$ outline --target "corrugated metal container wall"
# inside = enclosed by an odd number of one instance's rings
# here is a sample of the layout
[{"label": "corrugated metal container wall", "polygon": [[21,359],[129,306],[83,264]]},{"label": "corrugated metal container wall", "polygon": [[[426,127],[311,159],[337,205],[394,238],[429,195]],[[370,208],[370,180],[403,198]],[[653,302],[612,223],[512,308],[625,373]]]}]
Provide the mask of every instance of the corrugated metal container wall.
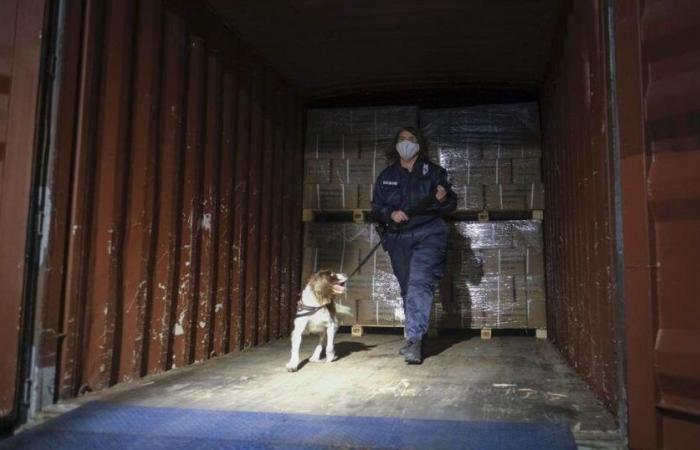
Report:
[{"label": "corrugated metal container wall", "polygon": [[213,15],[194,2],[133,1],[66,2],[62,75],[56,118],[55,167],[51,249],[52,276],[46,276],[45,310],[59,312],[41,342],[46,366],[58,359],[58,396],[63,398],[188,364],[278,338],[289,330],[291,306],[298,288],[294,266],[299,264],[301,222],[298,177],[301,154],[302,106],[301,97]]},{"label": "corrugated metal container wall", "polygon": [[612,411],[617,411],[619,393],[618,338],[616,331],[615,242],[612,161],[609,151],[609,127],[604,15],[603,1],[572,2],[558,35],[563,37],[558,42],[543,93],[543,171],[547,188],[544,229],[545,234],[548,311],[548,327],[552,340],[572,366],[577,370]]},{"label": "corrugated metal container wall", "polygon": [[26,312],[23,308],[25,286],[26,248],[30,218],[28,213],[31,200],[31,189],[36,131],[35,126],[37,119],[41,59],[43,40],[45,0],[11,1],[0,2],[0,234],[2,238],[0,256],[0,319],[0,397],[0,425],[13,419],[16,414],[15,402],[20,376],[20,343]]},{"label": "corrugated metal container wall", "polygon": [[700,83],[700,3],[694,0],[638,1],[616,2],[617,71],[620,125],[621,174],[624,235],[626,313],[630,448],[696,449],[700,438],[700,354],[697,349],[700,341],[699,275],[700,271]]}]

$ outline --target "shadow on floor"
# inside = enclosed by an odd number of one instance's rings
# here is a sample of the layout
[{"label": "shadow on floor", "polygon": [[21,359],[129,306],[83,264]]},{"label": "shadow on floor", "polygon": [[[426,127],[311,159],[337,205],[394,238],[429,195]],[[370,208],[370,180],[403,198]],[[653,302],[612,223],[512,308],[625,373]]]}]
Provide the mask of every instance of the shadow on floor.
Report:
[{"label": "shadow on floor", "polygon": [[369,351],[378,346],[376,345],[367,345],[360,342],[345,341],[343,342],[339,342],[335,344],[335,349],[336,355],[338,360],[348,356],[353,353],[360,352]]},{"label": "shadow on floor", "polygon": [[448,336],[446,337],[443,336],[435,338],[428,338],[424,340],[422,351],[423,351],[423,359],[427,359],[431,357],[437,356],[446,350],[455,345],[468,340],[472,338],[469,336]]}]

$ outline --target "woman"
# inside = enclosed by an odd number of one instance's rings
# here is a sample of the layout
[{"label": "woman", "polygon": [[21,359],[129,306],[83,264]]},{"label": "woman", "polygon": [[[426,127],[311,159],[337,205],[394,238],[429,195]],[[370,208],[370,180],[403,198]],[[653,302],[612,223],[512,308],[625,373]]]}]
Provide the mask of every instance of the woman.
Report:
[{"label": "woman", "polygon": [[444,275],[446,260],[448,229],[441,215],[453,211],[456,207],[457,199],[448,182],[446,170],[428,160],[425,143],[420,133],[411,127],[405,127],[398,132],[389,154],[392,164],[380,173],[373,189],[372,212],[375,219],[389,225],[383,239],[383,247],[390,255],[393,271],[399,282],[404,305],[406,345],[400,350],[408,364],[418,364],[422,362],[422,340],[428,329],[429,318],[434,295],[438,282]]}]

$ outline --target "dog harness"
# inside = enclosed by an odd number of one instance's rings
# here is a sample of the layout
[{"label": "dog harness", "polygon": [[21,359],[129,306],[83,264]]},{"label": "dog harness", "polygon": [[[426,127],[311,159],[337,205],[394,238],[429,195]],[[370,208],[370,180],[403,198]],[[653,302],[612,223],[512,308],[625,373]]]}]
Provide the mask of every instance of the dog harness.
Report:
[{"label": "dog harness", "polygon": [[300,301],[298,304],[295,319],[301,317],[310,316],[314,314],[318,311],[322,309],[327,307],[329,305],[324,305],[316,307],[312,306],[305,305]]}]

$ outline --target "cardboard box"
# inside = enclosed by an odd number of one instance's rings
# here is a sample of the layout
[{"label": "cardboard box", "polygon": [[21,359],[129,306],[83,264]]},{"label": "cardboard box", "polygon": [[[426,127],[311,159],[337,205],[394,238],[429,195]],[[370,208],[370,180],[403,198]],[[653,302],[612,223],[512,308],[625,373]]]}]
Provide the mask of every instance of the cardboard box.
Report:
[{"label": "cardboard box", "polygon": [[546,296],[545,292],[546,288],[544,281],[544,277],[540,276],[527,276],[522,278],[525,285],[528,321],[528,327],[533,328],[546,328]]},{"label": "cardboard box", "polygon": [[525,147],[519,138],[515,138],[506,141],[498,139],[486,141],[482,143],[482,159],[503,159],[522,158],[530,154],[526,155]]},{"label": "cardboard box", "polygon": [[342,133],[336,134],[313,133],[307,135],[305,146],[304,156],[305,160],[321,159],[342,158],[347,157],[354,158],[359,157],[359,149],[354,136]]},{"label": "cardboard box", "polygon": [[305,158],[309,159],[328,158],[358,158],[369,154],[373,155],[385,153],[399,128],[406,126],[417,126],[418,112],[417,106],[402,106],[400,107],[336,108],[330,108],[310,109],[307,115],[307,123],[305,151]]},{"label": "cardboard box", "polygon": [[373,196],[373,192],[374,184],[370,183],[371,184],[358,184],[358,208],[365,210],[370,210],[372,206],[371,204]]},{"label": "cardboard box", "polygon": [[526,275],[543,277],[545,273],[544,260],[544,256],[542,248],[536,248],[526,247]]},{"label": "cardboard box", "polygon": [[538,276],[525,276],[526,284],[526,293],[528,301],[546,301],[546,286],[544,281],[544,277]]},{"label": "cardboard box", "polygon": [[339,222],[306,222],[304,226],[303,236],[304,244],[310,246],[335,246],[355,244],[363,244],[367,245],[372,231],[370,224],[362,224]]},{"label": "cardboard box", "polygon": [[503,275],[508,276],[521,275],[525,275],[526,271],[526,251],[522,248],[505,248],[501,249],[484,249],[479,251],[479,256],[482,261],[482,268],[485,275]]},{"label": "cardboard box", "polygon": [[370,301],[357,301],[357,318],[359,324],[369,326],[391,326],[393,327],[402,326],[404,322],[404,311],[401,305],[394,303]]},{"label": "cardboard box", "polygon": [[511,328],[522,328],[527,326],[526,307],[526,300],[522,298],[517,298],[514,278],[509,276],[484,276],[478,284],[472,285],[463,278],[456,277],[454,284],[454,301],[463,305],[469,305],[470,312],[461,319],[470,322],[472,327]]},{"label": "cardboard box", "polygon": [[487,210],[495,210],[524,211],[544,208],[544,186],[540,184],[519,185],[509,184],[493,185],[485,186],[485,205]]},{"label": "cardboard box", "polygon": [[527,200],[527,196],[528,192],[524,186],[520,185],[503,184],[485,186],[485,205],[487,210],[523,211],[528,209]]},{"label": "cardboard box", "polygon": [[347,249],[341,246],[330,247],[327,246],[323,247],[304,247],[302,259],[302,273],[304,283],[312,273],[326,269],[343,273],[351,271],[356,267],[358,258],[358,253],[356,249]]},{"label": "cardboard box", "polygon": [[512,184],[530,184],[534,183],[538,184],[542,184],[541,165],[541,158],[518,158],[512,160]]},{"label": "cardboard box", "polygon": [[375,167],[375,163],[374,159],[363,159],[356,158],[352,159],[333,159],[331,163],[332,171],[332,183],[357,184],[370,184],[374,182],[376,178]]},{"label": "cardboard box", "polygon": [[[515,297],[517,305],[526,305],[526,326],[529,328],[542,328],[546,327],[546,307],[544,277],[520,276],[514,277]],[[516,311],[519,315],[520,310]]]},{"label": "cardboard box", "polygon": [[393,302],[397,302],[401,303],[402,301],[400,286],[393,272],[381,270],[375,270],[373,278],[373,301]]},{"label": "cardboard box", "polygon": [[528,311],[527,320],[528,328],[546,328],[547,324],[546,315],[546,305],[545,301],[535,300],[528,300]]},{"label": "cardboard box", "polygon": [[374,273],[365,274],[361,273],[356,275],[350,280],[348,280],[345,298],[349,302],[353,304],[358,301],[371,301],[372,299],[374,287]]},{"label": "cardboard box", "polygon": [[510,221],[513,238],[513,247],[542,249],[543,247],[542,223],[538,221]]},{"label": "cardboard box", "polygon": [[526,186],[527,190],[528,190],[526,202],[527,209],[532,210],[541,210],[545,209],[545,187],[543,184],[533,183]]},{"label": "cardboard box", "polygon": [[479,250],[465,249],[459,249],[449,248],[447,265],[449,274],[453,276],[464,276],[471,284],[477,284],[484,275],[484,260],[480,255]]},{"label": "cardboard box", "polygon": [[438,157],[436,162],[448,172],[448,180],[454,185],[464,185],[468,183],[467,177],[468,175],[468,161],[476,157],[473,151],[471,153],[468,149],[464,147],[458,148],[450,146],[442,146],[438,147],[437,152]]},{"label": "cardboard box", "polygon": [[514,294],[514,290],[512,277],[503,277],[496,275],[485,275],[475,284],[463,276],[453,276],[453,291],[455,301],[462,303],[469,303],[474,308],[489,310],[502,301],[513,301]]},{"label": "cardboard box", "polygon": [[483,185],[453,185],[452,189],[456,194],[458,198],[457,205],[458,210],[480,211],[484,209],[484,189]]},{"label": "cardboard box", "polygon": [[449,224],[450,233],[449,240],[450,247],[455,248],[469,248],[473,249],[494,248],[511,248],[513,243],[512,222],[489,222],[485,223],[467,222],[454,222]]},{"label": "cardboard box", "polygon": [[342,209],[356,209],[358,204],[358,192],[357,185],[333,184],[304,184],[304,200],[303,204],[305,209],[327,210]]},{"label": "cardboard box", "polygon": [[431,311],[430,320],[431,325],[440,328],[457,329],[464,328],[463,307],[461,304],[457,303],[446,305],[439,303],[433,303]]},{"label": "cardboard box", "polygon": [[387,137],[383,139],[370,131],[368,132],[358,133],[353,136],[354,144],[358,150],[357,154],[359,158],[369,161],[373,161],[381,157],[385,150],[383,146],[389,144],[384,141],[387,141]]},{"label": "cardboard box", "polygon": [[380,271],[388,273],[393,274],[393,270],[389,253],[380,248],[375,252],[374,257],[374,265],[375,271]]},{"label": "cardboard box", "polygon": [[495,159],[491,160],[486,159],[482,160],[471,160],[467,162],[467,171],[465,184],[475,184],[492,185],[502,183],[509,183],[512,178],[512,167],[510,159]]},{"label": "cardboard box", "polygon": [[331,179],[331,161],[327,159],[309,159],[304,161],[304,183],[325,184],[330,183]]},{"label": "cardboard box", "polygon": [[525,275],[519,275],[513,276],[514,292],[514,297],[516,300],[525,304],[527,303],[527,280]]}]

